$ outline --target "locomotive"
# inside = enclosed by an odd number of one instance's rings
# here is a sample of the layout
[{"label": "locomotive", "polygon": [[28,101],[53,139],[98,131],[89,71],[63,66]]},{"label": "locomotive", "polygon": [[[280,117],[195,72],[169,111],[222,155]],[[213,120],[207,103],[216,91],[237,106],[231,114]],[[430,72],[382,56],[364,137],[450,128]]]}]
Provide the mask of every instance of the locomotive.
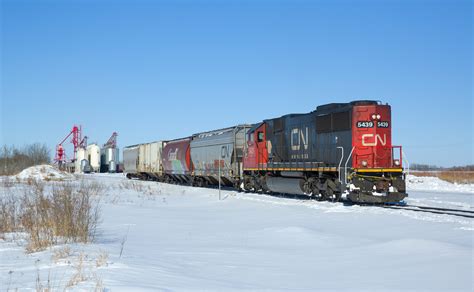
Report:
[{"label": "locomotive", "polygon": [[391,127],[391,105],[371,100],[359,100],[346,103],[334,103],[318,106],[313,112],[302,114],[291,114],[253,124],[240,125],[223,129],[200,133],[182,139],[141,144],[124,147],[124,167],[128,178],[146,179],[204,187],[221,183],[247,192],[280,193],[312,196],[314,199],[339,201],[344,193],[349,201],[360,203],[393,203],[400,202],[407,196],[402,161],[402,146],[392,146]]}]

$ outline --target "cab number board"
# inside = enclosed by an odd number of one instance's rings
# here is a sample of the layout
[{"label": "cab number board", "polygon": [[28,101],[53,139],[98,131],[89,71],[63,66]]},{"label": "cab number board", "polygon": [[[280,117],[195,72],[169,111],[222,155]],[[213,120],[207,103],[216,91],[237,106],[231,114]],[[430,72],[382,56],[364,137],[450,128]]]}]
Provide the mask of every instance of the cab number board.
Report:
[{"label": "cab number board", "polygon": [[377,127],[380,128],[389,128],[389,122],[383,121],[378,121],[377,123]]},{"label": "cab number board", "polygon": [[370,128],[374,127],[374,123],[371,121],[358,121],[357,124],[357,128]]}]

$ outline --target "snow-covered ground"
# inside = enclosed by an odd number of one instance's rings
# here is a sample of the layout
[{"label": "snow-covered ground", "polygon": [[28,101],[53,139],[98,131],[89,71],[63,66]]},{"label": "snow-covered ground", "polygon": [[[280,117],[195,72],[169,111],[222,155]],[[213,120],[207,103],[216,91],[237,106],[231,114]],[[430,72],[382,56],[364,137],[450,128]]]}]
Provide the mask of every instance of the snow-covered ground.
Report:
[{"label": "snow-covered ground", "polygon": [[50,165],[40,165],[31,167],[24,170],[17,175],[12,178],[17,180],[24,181],[31,179],[36,180],[67,180],[74,179],[74,176],[71,174],[57,170],[57,169]]},{"label": "snow-covered ground", "polygon": [[413,205],[428,206],[443,207],[447,208],[471,210],[474,211],[474,184],[454,184],[441,180],[436,177],[418,177],[410,175],[407,178],[407,187],[409,196],[406,200],[407,203]]},{"label": "snow-covered ground", "polygon": [[[88,245],[76,244],[57,246],[42,252],[26,254],[23,241],[12,239],[21,235],[9,234],[6,240],[0,240],[0,286],[2,290],[15,289],[34,289],[40,285],[61,290],[68,285],[73,290],[89,290],[97,288],[109,291],[166,290],[308,290],[413,290],[473,291],[473,252],[474,220],[454,216],[358,206],[346,206],[342,204],[222,191],[222,200],[218,200],[218,190],[127,180],[121,174],[82,175],[76,179],[103,183],[108,188],[101,199],[102,221],[96,242]],[[428,180],[418,181],[410,177],[408,203],[415,204],[474,209],[474,191],[453,191],[450,186],[438,182],[437,189]],[[9,188],[0,188],[1,193],[21,192],[23,186],[18,184]],[[78,271],[82,271],[82,277],[77,277]],[[71,281],[78,278],[83,281]]]},{"label": "snow-covered ground", "polygon": [[439,192],[446,193],[444,192],[459,193],[469,193],[474,194],[474,184],[454,184],[440,179],[436,177],[420,177],[412,175],[407,175],[407,185],[409,190],[414,191],[420,191]]}]

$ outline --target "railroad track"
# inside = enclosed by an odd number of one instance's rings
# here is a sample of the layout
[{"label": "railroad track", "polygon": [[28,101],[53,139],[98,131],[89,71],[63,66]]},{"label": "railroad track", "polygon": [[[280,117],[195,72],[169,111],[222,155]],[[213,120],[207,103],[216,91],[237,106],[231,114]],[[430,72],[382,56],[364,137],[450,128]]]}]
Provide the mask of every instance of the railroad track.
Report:
[{"label": "railroad track", "polygon": [[435,207],[424,206],[412,205],[399,206],[391,205],[381,205],[382,208],[395,209],[411,211],[420,212],[439,214],[449,215],[468,218],[474,218],[474,211],[467,210],[455,209]]},{"label": "railroad track", "polygon": [[[468,210],[457,209],[436,207],[425,206],[413,205],[392,205],[370,204],[363,204],[351,202],[347,200],[343,200],[339,202],[348,206],[356,205],[365,206],[380,207],[390,209],[396,209],[409,211],[429,213],[437,214],[441,214],[455,216],[467,218],[474,218],[474,211]],[[268,195],[279,197],[302,200],[311,200],[311,197],[304,195],[299,195],[277,194],[270,194]]]},{"label": "railroad track", "polygon": [[[367,206],[380,207],[390,209],[406,210],[407,211],[421,212],[439,214],[455,216],[467,218],[474,218],[474,211],[458,209],[446,208],[425,206],[413,205],[385,205],[375,204],[375,205],[355,203],[345,200],[341,200],[340,203],[347,205],[354,205]],[[281,197],[290,199],[307,200],[312,200],[312,198],[308,196],[304,195],[287,194],[277,193],[265,193],[268,195],[276,197]],[[235,189],[231,187],[223,187],[224,190],[234,191]],[[215,187],[209,186],[209,188],[217,188]]]},{"label": "railroad track", "polygon": [[[365,206],[380,207],[390,209],[396,209],[409,211],[439,214],[455,216],[467,218],[474,218],[474,211],[468,210],[457,209],[436,207],[425,206],[413,205],[392,205],[370,204],[363,204],[351,202],[347,200],[343,200],[339,202],[348,206],[356,205]],[[274,194],[266,194],[275,197],[281,197],[290,199],[305,200],[312,200],[311,197],[304,195],[275,194]]]}]

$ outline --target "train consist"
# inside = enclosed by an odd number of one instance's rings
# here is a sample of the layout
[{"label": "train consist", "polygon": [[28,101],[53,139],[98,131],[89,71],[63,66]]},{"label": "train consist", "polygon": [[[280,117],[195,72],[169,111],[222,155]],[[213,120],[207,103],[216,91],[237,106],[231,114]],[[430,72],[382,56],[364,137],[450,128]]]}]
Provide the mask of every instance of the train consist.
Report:
[{"label": "train consist", "polygon": [[136,178],[203,187],[218,184],[220,178],[222,184],[244,191],[281,193],[307,195],[320,200],[339,200],[344,192],[350,201],[360,203],[398,203],[406,197],[405,178],[402,165],[402,146],[393,146],[391,134],[391,107],[376,101],[364,100],[347,103],[334,103],[320,106],[314,111],[304,114],[290,114],[277,118],[264,120],[256,124],[241,125],[192,135],[181,139],[140,144],[126,147],[123,151],[124,170],[128,178]]}]

